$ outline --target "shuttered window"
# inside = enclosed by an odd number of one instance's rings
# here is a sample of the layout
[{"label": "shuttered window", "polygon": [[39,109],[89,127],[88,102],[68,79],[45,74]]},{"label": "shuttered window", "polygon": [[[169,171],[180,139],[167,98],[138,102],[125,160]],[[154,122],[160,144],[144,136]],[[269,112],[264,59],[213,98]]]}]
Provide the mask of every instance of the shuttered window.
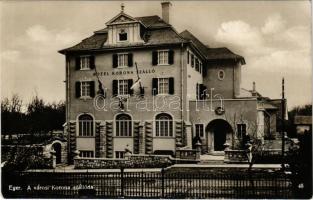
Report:
[{"label": "shuttered window", "polygon": [[161,50],[159,51],[158,52],[158,65],[165,65],[169,64],[169,51],[167,50]]},{"label": "shuttered window", "polygon": [[127,67],[128,65],[128,54],[118,54],[118,67]]},{"label": "shuttered window", "polygon": [[153,78],[152,81],[152,94],[155,95],[159,94],[163,95],[168,94],[174,94],[174,78],[172,77],[168,78]]},{"label": "shuttered window", "polygon": [[75,59],[76,64],[75,64],[76,66],[76,70],[85,70],[94,69],[95,67],[95,57],[93,56],[88,55],[86,56],[82,56],[76,57],[76,61]]},{"label": "shuttered window", "polygon": [[158,94],[169,94],[169,79],[167,78],[159,78],[158,85]]},{"label": "shuttered window", "polygon": [[89,62],[89,55],[88,57],[86,56],[82,57],[80,59],[80,69],[90,69]]},{"label": "shuttered window", "polygon": [[118,95],[128,95],[128,80],[118,80]]},{"label": "shuttered window", "polygon": [[85,81],[81,82],[81,97],[90,97],[90,82],[88,81]]},{"label": "shuttered window", "polygon": [[159,50],[157,51],[153,51],[152,54],[152,65],[170,65],[174,64],[174,51],[172,50]]},{"label": "shuttered window", "polygon": [[113,94],[113,96],[126,96],[131,95],[133,94],[133,90],[131,88],[133,84],[133,80],[131,79],[123,79],[121,80],[113,80],[112,88]]},{"label": "shuttered window", "polygon": [[91,97],[95,97],[95,82],[93,81],[79,81],[75,83],[75,88],[76,96],[77,98],[84,97],[82,98]]}]

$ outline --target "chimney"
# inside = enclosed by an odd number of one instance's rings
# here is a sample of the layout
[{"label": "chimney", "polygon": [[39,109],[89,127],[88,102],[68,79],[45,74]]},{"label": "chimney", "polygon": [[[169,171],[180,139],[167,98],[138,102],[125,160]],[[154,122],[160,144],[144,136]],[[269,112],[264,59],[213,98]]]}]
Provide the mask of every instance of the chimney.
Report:
[{"label": "chimney", "polygon": [[253,97],[257,96],[256,87],[256,85],[254,81],[253,83],[252,92],[252,96],[255,96]]},{"label": "chimney", "polygon": [[255,82],[253,82],[253,86],[252,90],[255,92],[256,91],[256,87]]},{"label": "chimney", "polygon": [[170,9],[172,4],[168,1],[164,1],[161,3],[162,9],[162,18],[165,22],[169,24],[170,22]]}]

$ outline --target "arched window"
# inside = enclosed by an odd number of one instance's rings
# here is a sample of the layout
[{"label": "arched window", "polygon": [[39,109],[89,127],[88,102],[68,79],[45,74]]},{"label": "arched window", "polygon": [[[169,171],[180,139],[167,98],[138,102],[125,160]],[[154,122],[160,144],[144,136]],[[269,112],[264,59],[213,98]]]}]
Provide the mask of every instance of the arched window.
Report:
[{"label": "arched window", "polygon": [[118,114],[120,115],[116,116],[116,136],[120,136],[122,137],[132,136],[132,120],[130,116],[126,114]]},{"label": "arched window", "polygon": [[79,126],[79,136],[93,136],[94,132],[94,125],[92,116],[91,116],[87,114],[82,114],[84,115],[79,116],[78,120]]},{"label": "arched window", "polygon": [[171,116],[167,114],[163,113],[162,114],[158,114],[156,117],[156,136],[161,137],[169,137],[173,136],[173,120]]}]

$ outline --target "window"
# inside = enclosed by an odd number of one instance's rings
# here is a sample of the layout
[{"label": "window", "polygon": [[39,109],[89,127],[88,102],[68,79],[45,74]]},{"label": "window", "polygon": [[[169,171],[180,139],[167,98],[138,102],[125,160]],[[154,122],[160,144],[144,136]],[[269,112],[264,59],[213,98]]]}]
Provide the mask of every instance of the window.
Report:
[{"label": "window", "polygon": [[187,64],[191,63],[190,62],[190,54],[188,50],[187,52]]},{"label": "window", "polygon": [[196,86],[196,100],[200,100],[200,96],[201,98],[200,94],[201,95],[200,85],[202,85],[197,83]]},{"label": "window", "polygon": [[201,84],[198,84],[197,82],[196,87],[196,99],[199,100],[205,100],[207,97],[207,87],[205,85]]},{"label": "window", "polygon": [[80,151],[80,157],[85,158],[90,158],[94,157],[94,152],[92,151]]},{"label": "window", "polygon": [[93,136],[94,130],[94,125],[92,116],[91,116],[87,114],[84,114],[80,116],[78,120],[79,120],[79,128],[78,126],[79,130],[79,136]]},{"label": "window", "polygon": [[161,65],[165,65],[169,64],[169,51],[167,50],[162,50],[158,51],[158,64]]},{"label": "window", "polygon": [[167,78],[159,78],[158,85],[158,94],[169,94],[169,79]]},{"label": "window", "polygon": [[94,97],[95,95],[95,81],[76,81],[75,84],[75,94],[76,98],[89,99]]},{"label": "window", "polygon": [[203,138],[204,136],[204,125],[202,124],[195,124],[195,133],[197,137],[199,137]]},{"label": "window", "polygon": [[173,135],[173,121],[171,116],[167,114],[163,113],[156,116],[156,136],[161,137],[172,137]]},{"label": "window", "polygon": [[195,55],[191,54],[191,67],[193,68],[195,64],[194,56]]},{"label": "window", "polygon": [[128,54],[118,54],[118,67],[124,67],[128,66]]},{"label": "window", "polygon": [[199,59],[196,58],[195,61],[195,70],[199,72]]},{"label": "window", "polygon": [[243,138],[246,134],[246,124],[237,124],[237,130],[238,138]]},{"label": "window", "polygon": [[202,62],[200,62],[199,69],[200,74],[202,74],[202,70],[203,66],[202,67]]},{"label": "window", "polygon": [[128,80],[118,80],[118,95],[128,95]]},{"label": "window", "polygon": [[81,84],[81,97],[88,97],[92,96],[90,94],[91,91],[90,90],[91,84],[90,86],[90,81],[82,81]]},{"label": "window", "polygon": [[124,158],[124,156],[125,152],[123,151],[115,151],[115,158]]},{"label": "window", "polygon": [[126,33],[124,29],[122,29],[119,34],[119,41],[127,41],[127,31]]},{"label": "window", "polygon": [[133,136],[132,135],[132,121],[130,116],[125,114],[121,114],[116,117],[116,136],[127,137]]},{"label": "window", "polygon": [[219,70],[218,73],[218,78],[219,80],[223,80],[225,76],[225,72],[223,70]]},{"label": "window", "polygon": [[90,69],[90,64],[89,66],[90,62],[90,57],[88,56],[83,56],[81,57],[80,58],[80,69],[82,70],[86,69]]}]

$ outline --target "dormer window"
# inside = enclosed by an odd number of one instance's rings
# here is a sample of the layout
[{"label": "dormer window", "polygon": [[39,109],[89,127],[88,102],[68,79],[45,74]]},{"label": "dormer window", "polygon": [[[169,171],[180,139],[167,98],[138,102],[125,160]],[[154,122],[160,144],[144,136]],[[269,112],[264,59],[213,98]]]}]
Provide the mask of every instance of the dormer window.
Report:
[{"label": "dormer window", "polygon": [[127,41],[127,32],[123,29],[121,29],[119,35],[119,41]]}]

